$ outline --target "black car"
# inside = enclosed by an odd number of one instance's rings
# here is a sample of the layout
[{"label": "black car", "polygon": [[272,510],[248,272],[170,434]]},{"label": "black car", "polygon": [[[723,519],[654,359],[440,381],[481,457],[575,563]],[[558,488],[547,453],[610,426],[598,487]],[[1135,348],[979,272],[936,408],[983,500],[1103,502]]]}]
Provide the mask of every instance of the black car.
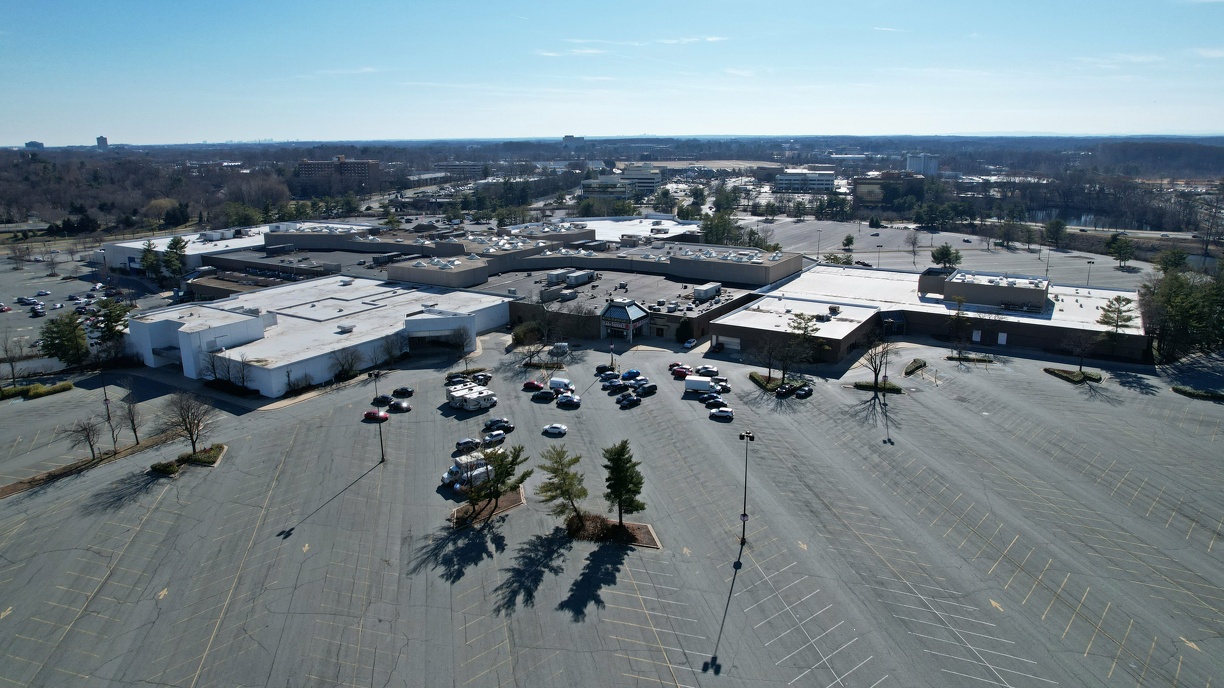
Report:
[{"label": "black car", "polygon": [[796,398],[807,398],[811,396],[813,392],[813,388],[807,385],[802,385],[795,390],[795,394]]},{"label": "black car", "polygon": [[616,397],[614,401],[618,404],[623,402],[628,399],[632,398],[636,396],[633,392],[624,392]]},{"label": "black car", "polygon": [[555,399],[555,395],[553,391],[548,389],[543,389],[537,391],[532,394],[531,399],[534,401],[540,401],[551,402]]},{"label": "black car", "polygon": [[504,432],[512,432],[515,428],[514,424],[507,418],[497,418],[486,421],[483,428],[485,432],[490,432],[496,430],[500,430]]},{"label": "black car", "polygon": [[730,405],[724,400],[720,398],[716,398],[706,402],[705,407],[710,409],[726,407]]},{"label": "black car", "polygon": [[725,345],[723,342],[719,341],[712,346],[710,350],[713,353],[717,353],[721,352],[725,349]]},{"label": "black car", "polygon": [[470,382],[469,378],[467,376],[460,374],[451,374],[446,377],[446,386],[450,386]]},{"label": "black car", "polygon": [[702,394],[698,397],[698,402],[705,403],[712,400],[722,398],[719,394],[710,392]]},{"label": "black car", "polygon": [[394,400],[392,396],[385,394],[381,394],[373,398],[372,403],[377,406],[385,406],[390,404]]},{"label": "black car", "polygon": [[641,398],[637,396],[631,396],[627,398],[620,401],[619,404],[620,408],[625,409],[631,408],[637,406],[641,404]]},{"label": "black car", "polygon": [[396,397],[411,397],[414,393],[414,389],[411,387],[405,386],[403,387],[399,387],[394,390],[392,394]]},{"label": "black car", "polygon": [[597,375],[610,371],[614,371],[615,370],[614,366],[607,364],[601,364],[596,367],[595,371]]},{"label": "black car", "polygon": [[789,384],[783,384],[776,389],[775,396],[779,398],[783,398],[791,396],[796,390],[796,386]]},{"label": "black car", "polygon": [[472,376],[471,380],[477,384],[484,385],[488,384],[492,379],[492,375],[485,373],[479,373]]},{"label": "black car", "polygon": [[619,379],[605,381],[601,387],[601,388],[608,391],[615,392],[621,392],[627,389],[629,386],[627,382]]},{"label": "black car", "polygon": [[853,264],[869,268],[874,267],[870,263],[863,261],[859,260],[855,260]]}]

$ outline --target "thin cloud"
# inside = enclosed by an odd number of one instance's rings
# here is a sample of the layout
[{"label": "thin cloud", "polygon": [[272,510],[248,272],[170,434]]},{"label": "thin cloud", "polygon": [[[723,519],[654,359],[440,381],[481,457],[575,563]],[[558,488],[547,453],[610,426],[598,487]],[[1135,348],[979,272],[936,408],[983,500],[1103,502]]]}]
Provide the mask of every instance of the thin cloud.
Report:
[{"label": "thin cloud", "polygon": [[886,32],[909,32],[908,30],[895,28],[891,27],[873,27],[873,30],[877,31]]},{"label": "thin cloud", "polygon": [[1121,53],[1098,57],[1083,57],[1077,58],[1080,62],[1098,67],[1113,69],[1125,65],[1151,64],[1165,60],[1162,56],[1149,54],[1130,54]]},{"label": "thin cloud", "polygon": [[562,51],[553,51],[539,50],[535,51],[535,55],[546,57],[592,56],[595,55],[606,54],[607,51],[595,49],[570,49]]},{"label": "thin cloud", "polygon": [[733,68],[727,68],[722,71],[730,76],[745,77],[755,77],[755,72],[747,69]]},{"label": "thin cloud", "polygon": [[642,47],[650,45],[683,45],[706,42],[719,42],[729,40],[726,36],[706,36],[704,37],[688,37],[657,39],[648,41],[593,39],[567,38],[562,41],[568,43],[636,47]]},{"label": "thin cloud", "polygon": [[1224,48],[1200,48],[1193,51],[1197,56],[1215,59],[1224,58]]},{"label": "thin cloud", "polygon": [[296,75],[296,78],[312,78],[330,76],[346,76],[379,73],[386,71],[380,68],[365,66],[366,67],[348,68],[338,68],[317,70],[311,73]]}]

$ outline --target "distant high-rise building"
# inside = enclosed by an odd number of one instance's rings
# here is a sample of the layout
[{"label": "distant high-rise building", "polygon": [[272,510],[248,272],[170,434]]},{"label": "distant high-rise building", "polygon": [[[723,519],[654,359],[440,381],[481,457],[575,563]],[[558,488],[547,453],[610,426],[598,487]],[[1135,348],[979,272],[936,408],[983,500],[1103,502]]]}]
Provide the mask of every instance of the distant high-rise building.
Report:
[{"label": "distant high-rise building", "polygon": [[585,146],[585,137],[569,135],[564,135],[562,141],[562,146],[568,148],[579,148]]},{"label": "distant high-rise building", "polygon": [[103,136],[98,136],[96,139],[96,147],[99,149],[104,150],[108,148],[108,141],[107,137]]},{"label": "distant high-rise building", "polygon": [[939,168],[939,156],[925,153],[918,154],[908,154],[906,158],[906,170],[912,172],[919,174],[933,176],[938,174]]},{"label": "distant high-rise building", "polygon": [[298,164],[295,172],[297,191],[300,195],[330,195],[350,192],[361,193],[375,193],[381,188],[381,174],[379,160],[348,160],[342,155],[330,161],[316,161],[302,160]]},{"label": "distant high-rise building", "polygon": [[29,141],[24,144],[26,149],[31,149],[40,150],[45,148],[45,146],[42,142],[36,141]]}]

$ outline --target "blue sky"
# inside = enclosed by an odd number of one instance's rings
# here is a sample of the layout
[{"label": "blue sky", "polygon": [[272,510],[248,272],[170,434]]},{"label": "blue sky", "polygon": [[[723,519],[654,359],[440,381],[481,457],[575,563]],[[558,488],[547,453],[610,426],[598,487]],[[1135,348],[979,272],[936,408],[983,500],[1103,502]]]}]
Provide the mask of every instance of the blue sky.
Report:
[{"label": "blue sky", "polygon": [[336,140],[654,135],[850,135],[1016,133],[1111,134],[1224,134],[1224,0],[1001,1],[881,0],[729,2],[718,0],[633,3],[377,0],[342,2],[123,0],[0,0],[0,146],[39,140],[49,145],[89,144],[101,133],[113,143],[179,143],[233,140]]}]

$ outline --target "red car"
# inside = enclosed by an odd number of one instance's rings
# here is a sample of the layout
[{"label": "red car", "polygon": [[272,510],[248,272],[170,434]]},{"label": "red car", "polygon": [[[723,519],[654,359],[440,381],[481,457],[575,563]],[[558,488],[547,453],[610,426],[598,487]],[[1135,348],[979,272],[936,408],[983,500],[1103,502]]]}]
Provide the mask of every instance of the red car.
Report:
[{"label": "red car", "polygon": [[372,409],[364,412],[364,419],[369,421],[382,422],[389,419],[389,415],[387,412],[376,409]]},{"label": "red car", "polygon": [[527,380],[523,385],[523,391],[536,391],[544,389],[544,385],[540,382],[535,380]]},{"label": "red car", "polygon": [[682,379],[686,377],[692,373],[692,370],[686,367],[678,366],[671,371],[675,379]]}]

